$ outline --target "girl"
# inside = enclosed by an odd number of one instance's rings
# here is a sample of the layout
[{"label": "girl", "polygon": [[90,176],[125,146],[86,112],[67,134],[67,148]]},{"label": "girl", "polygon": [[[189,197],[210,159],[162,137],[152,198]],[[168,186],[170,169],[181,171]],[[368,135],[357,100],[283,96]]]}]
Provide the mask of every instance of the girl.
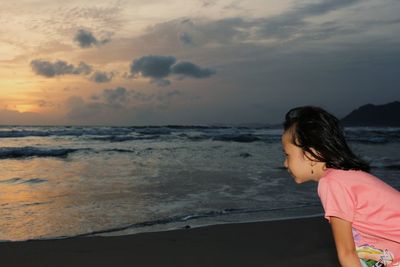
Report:
[{"label": "girl", "polygon": [[339,123],[338,119],[321,108],[307,106],[292,109],[286,115],[282,140],[283,147],[286,157],[284,165],[297,183],[312,181],[318,182],[318,193],[325,211],[325,218],[330,221],[340,263],[343,267],[386,266],[400,266],[400,192],[369,173],[369,164],[358,157],[351,151],[345,140],[343,131]]}]

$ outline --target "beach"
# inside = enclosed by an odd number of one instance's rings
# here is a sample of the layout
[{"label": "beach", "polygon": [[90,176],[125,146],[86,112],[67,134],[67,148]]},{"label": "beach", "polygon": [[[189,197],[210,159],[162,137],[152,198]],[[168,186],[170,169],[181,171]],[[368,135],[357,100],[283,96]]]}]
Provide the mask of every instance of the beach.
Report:
[{"label": "beach", "polygon": [[[282,129],[266,127],[251,128],[206,126],[202,127],[186,126],[134,127],[0,126],[0,164],[2,171],[0,175],[0,240],[21,241],[33,239],[55,239],[59,237],[73,237],[95,233],[109,233],[113,235],[122,235],[178,229],[188,224],[195,226],[261,221],[268,221],[272,219],[302,217],[319,214],[323,211],[317,192],[317,183],[296,184],[282,165],[284,160],[281,141]],[[398,157],[400,129],[370,129],[348,128],[347,132],[354,150],[370,159],[373,173],[395,188],[400,188],[400,161]]]},{"label": "beach", "polygon": [[158,232],[142,233],[124,236],[100,237],[87,237],[52,240],[42,240],[0,243],[0,253],[2,266],[147,266],[188,266],[192,267],[199,266],[288,266],[339,266],[336,257],[336,253],[329,224],[322,216],[313,218],[290,219],[264,222],[225,224]]},{"label": "beach", "polygon": [[[320,216],[311,218],[323,212],[317,192],[317,183],[297,185],[282,166],[281,129],[268,128],[180,127],[53,127],[3,126],[0,130],[2,145],[0,149],[0,249],[1,263],[5,266],[228,266],[339,266],[328,222]],[[400,188],[398,152],[400,148],[398,129],[369,129],[349,128],[347,132],[354,150],[370,159],[373,173],[395,188]]]}]

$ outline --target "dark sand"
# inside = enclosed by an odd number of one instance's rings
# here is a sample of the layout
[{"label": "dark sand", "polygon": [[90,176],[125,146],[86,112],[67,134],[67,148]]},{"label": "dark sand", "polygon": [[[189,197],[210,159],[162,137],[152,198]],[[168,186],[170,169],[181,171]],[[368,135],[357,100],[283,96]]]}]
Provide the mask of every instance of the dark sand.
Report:
[{"label": "dark sand", "polygon": [[159,266],[190,267],[203,266],[229,267],[238,266],[242,267],[261,266],[321,266],[325,267],[338,266],[334,244],[329,224],[324,218],[295,219],[279,221],[219,225],[197,228],[114,237],[92,237],[55,240],[0,243],[0,266],[72,266]]}]

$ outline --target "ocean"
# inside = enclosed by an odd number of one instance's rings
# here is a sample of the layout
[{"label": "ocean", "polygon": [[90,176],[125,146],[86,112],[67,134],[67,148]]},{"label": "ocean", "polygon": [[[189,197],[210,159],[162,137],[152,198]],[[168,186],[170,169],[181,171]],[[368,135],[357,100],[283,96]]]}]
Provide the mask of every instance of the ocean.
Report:
[{"label": "ocean", "polygon": [[[323,213],[316,190],[318,184],[312,183],[297,185],[282,166],[284,160],[280,140],[283,129],[271,127],[168,126],[162,127],[101,127],[55,126],[51,127],[1,126],[0,134],[0,240],[4,242],[37,239],[47,239],[99,235],[118,235],[201,226],[215,224],[272,220],[299,217],[317,216]],[[347,138],[353,150],[371,163],[373,173],[394,187],[400,190],[400,128],[357,128],[345,128]]]}]

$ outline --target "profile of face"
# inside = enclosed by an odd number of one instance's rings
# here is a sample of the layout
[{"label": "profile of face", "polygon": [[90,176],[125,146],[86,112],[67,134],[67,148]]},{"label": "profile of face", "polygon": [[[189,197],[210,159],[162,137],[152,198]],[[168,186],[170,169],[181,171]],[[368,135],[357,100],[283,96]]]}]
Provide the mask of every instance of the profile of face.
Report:
[{"label": "profile of face", "polygon": [[312,156],[306,153],[299,147],[295,145],[291,142],[292,138],[292,134],[290,131],[286,131],[282,136],[282,144],[285,155],[285,159],[284,164],[285,167],[289,173],[294,179],[296,183],[300,184],[312,180],[316,180],[316,176],[312,174],[311,169],[316,163],[315,161],[311,160]]}]

